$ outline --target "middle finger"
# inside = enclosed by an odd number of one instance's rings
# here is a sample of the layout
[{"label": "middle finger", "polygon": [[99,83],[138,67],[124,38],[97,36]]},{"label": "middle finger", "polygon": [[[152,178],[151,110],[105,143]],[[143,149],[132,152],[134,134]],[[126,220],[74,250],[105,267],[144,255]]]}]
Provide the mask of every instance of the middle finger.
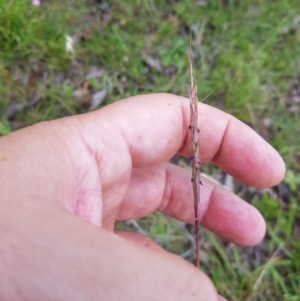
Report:
[{"label": "middle finger", "polygon": [[[117,216],[117,219],[122,220],[146,216],[158,210],[177,219],[190,223],[194,223],[194,212],[193,195],[191,181],[191,176],[189,171],[180,167],[167,163],[152,168],[144,169],[134,169],[132,175],[128,191]],[[208,229],[228,240],[241,245],[253,245],[259,242],[265,234],[265,223],[260,213],[252,206],[229,191],[204,177],[202,177],[203,186],[200,197],[200,214],[201,224]]]}]

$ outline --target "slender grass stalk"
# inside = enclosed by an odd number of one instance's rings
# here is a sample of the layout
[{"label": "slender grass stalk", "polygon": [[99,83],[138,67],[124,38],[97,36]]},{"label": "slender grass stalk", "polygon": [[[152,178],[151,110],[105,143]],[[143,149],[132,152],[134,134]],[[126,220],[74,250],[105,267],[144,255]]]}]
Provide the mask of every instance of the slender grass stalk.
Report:
[{"label": "slender grass stalk", "polygon": [[190,87],[189,85],[190,108],[190,124],[189,128],[191,131],[191,143],[192,155],[191,159],[192,169],[192,179],[194,202],[195,226],[195,237],[196,259],[196,267],[200,268],[199,267],[200,263],[199,244],[199,231],[200,219],[199,215],[200,203],[200,186],[202,183],[200,178],[200,174],[202,170],[201,165],[200,159],[199,144],[199,137],[200,129],[198,126],[198,108],[197,87],[195,83],[193,65],[190,52],[189,57],[189,79]]}]

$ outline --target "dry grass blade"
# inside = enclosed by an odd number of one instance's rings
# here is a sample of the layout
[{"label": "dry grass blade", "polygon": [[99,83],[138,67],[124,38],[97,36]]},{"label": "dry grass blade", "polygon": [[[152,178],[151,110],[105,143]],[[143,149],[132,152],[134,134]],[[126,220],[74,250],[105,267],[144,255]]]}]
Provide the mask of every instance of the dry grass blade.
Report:
[{"label": "dry grass blade", "polygon": [[191,156],[192,168],[192,180],[194,201],[195,223],[195,237],[196,259],[196,266],[199,267],[200,258],[199,249],[199,239],[198,235],[200,222],[199,218],[200,198],[200,186],[202,183],[200,178],[200,174],[202,170],[201,166],[199,148],[199,137],[200,129],[198,126],[198,108],[197,87],[195,83],[194,73],[192,60],[189,54],[189,79],[190,85],[189,89],[190,105],[190,120],[191,140],[192,158]]}]

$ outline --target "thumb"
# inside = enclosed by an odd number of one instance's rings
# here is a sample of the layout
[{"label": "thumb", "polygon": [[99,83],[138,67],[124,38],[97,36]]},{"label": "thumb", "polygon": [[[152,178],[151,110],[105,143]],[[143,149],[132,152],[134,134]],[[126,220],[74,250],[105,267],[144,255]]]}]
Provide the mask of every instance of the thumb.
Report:
[{"label": "thumb", "polygon": [[[121,237],[125,238],[127,240],[144,247],[147,248],[161,252],[167,253],[166,252],[168,251],[166,251],[158,244],[153,240],[147,236],[134,232],[128,231],[118,230],[114,232],[114,233]],[[218,301],[226,301],[228,300],[219,295],[218,297]]]},{"label": "thumb", "polygon": [[115,234],[86,223],[52,203],[27,200],[19,210],[20,202],[12,200],[8,202],[0,202],[0,220],[10,231],[4,231],[0,238],[1,245],[4,250],[0,260],[0,276],[4,285],[0,290],[0,300],[7,300],[98,300],[121,300],[125,301],[140,300],[163,300],[190,301],[194,300],[217,301],[218,296],[213,285],[207,276],[185,261],[178,256],[139,245]]},{"label": "thumb", "polygon": [[[112,300],[149,300],[155,294],[155,300],[173,300],[180,301],[193,300],[198,301],[203,300],[207,301],[212,300],[219,300],[215,288],[207,276],[185,261],[178,256],[165,252],[148,242],[144,246],[140,239],[137,240],[131,236],[128,242],[128,237],[124,238],[126,235],[117,236],[102,229],[101,241],[106,241],[104,250],[102,254],[108,254],[114,258],[111,262],[102,263],[107,266],[106,269],[114,272],[112,277],[114,278],[114,298],[110,299],[112,295],[107,295],[107,299]],[[104,277],[103,281],[104,287],[107,280]],[[119,295],[120,291],[122,295]]]}]

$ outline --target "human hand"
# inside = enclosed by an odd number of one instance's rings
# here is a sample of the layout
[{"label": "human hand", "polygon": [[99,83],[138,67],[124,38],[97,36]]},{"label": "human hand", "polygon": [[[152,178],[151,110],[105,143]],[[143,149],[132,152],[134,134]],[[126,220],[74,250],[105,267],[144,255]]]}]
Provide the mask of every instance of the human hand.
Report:
[{"label": "human hand", "polygon": [[[185,156],[190,156],[189,130],[189,101],[182,97],[164,94],[157,94],[134,97],[115,103],[93,113],[38,124],[0,138],[0,300],[7,300],[209,300],[218,300],[217,294],[209,279],[194,267],[177,256],[167,253],[148,238],[140,235],[113,231],[115,221],[145,216],[157,210],[186,222],[193,223],[193,202],[190,172],[165,162],[177,152]],[[272,186],[279,182],[285,171],[284,163],[276,151],[246,125],[229,115],[205,104],[201,104],[200,136],[202,162],[212,161],[222,169],[244,183],[257,187]],[[228,191],[203,178],[204,185],[201,196],[201,213],[202,225],[229,240],[240,245],[253,245],[261,240],[265,232],[265,223],[257,210]]]}]

